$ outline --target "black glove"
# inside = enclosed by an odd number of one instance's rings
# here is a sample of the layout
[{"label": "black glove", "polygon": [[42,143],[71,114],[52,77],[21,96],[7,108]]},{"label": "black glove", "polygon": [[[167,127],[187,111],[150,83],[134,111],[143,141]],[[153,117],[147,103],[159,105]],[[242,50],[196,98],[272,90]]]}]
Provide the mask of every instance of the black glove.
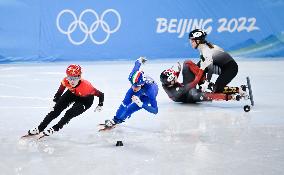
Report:
[{"label": "black glove", "polygon": [[56,93],[53,99],[53,100],[56,104],[61,96],[57,94]]}]

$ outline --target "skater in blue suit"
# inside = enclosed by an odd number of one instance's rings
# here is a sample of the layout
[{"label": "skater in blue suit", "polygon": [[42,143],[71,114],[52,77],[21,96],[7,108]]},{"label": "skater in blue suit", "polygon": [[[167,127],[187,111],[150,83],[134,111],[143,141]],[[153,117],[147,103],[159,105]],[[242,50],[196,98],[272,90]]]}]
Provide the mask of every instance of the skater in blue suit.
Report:
[{"label": "skater in blue suit", "polygon": [[127,92],[113,119],[111,120],[106,120],[105,123],[103,130],[112,128],[117,124],[121,123],[125,121],[125,119],[130,118],[133,113],[141,109],[144,109],[149,112],[153,114],[157,114],[158,112],[157,100],[156,99],[158,92],[158,86],[153,79],[145,75],[143,71],[140,70],[141,63],[142,64],[143,64],[147,61],[145,57],[141,57],[135,61],[135,65],[130,74],[129,75],[128,79],[131,83],[131,87]]}]

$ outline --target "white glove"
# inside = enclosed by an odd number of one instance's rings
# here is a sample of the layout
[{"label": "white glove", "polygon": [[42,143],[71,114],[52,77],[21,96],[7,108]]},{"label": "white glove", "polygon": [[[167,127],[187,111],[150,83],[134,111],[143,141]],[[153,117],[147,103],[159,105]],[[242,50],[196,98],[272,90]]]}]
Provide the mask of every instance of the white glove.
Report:
[{"label": "white glove", "polygon": [[146,57],[141,57],[143,56],[139,57],[137,60],[140,62],[138,63],[145,64],[146,60],[147,61]]},{"label": "white glove", "polygon": [[102,106],[99,106],[99,105],[95,108],[94,112],[101,112],[102,110]]},{"label": "white glove", "polygon": [[200,65],[200,69],[204,70],[205,68],[206,70],[206,66],[207,67],[211,64],[213,63],[212,57],[211,59],[207,58],[206,57],[204,61],[201,60]]},{"label": "white glove", "polygon": [[201,91],[204,92],[208,89],[209,81],[205,80],[205,82],[199,86],[201,86]]},{"label": "white glove", "polygon": [[181,66],[180,62],[177,62],[177,65],[172,66],[171,69],[172,69],[177,72],[180,72],[181,70]]},{"label": "white glove", "polygon": [[133,95],[131,99],[132,99],[132,102],[136,103],[141,109],[143,104],[143,103],[140,99],[140,98],[134,95]]}]

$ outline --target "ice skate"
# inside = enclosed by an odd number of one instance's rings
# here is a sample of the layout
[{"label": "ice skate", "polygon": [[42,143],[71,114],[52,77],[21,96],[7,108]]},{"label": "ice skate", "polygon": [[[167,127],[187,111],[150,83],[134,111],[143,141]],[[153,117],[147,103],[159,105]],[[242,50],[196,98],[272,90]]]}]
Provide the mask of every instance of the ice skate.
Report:
[{"label": "ice skate", "polygon": [[249,96],[247,92],[247,86],[245,85],[241,85],[239,88],[239,95],[246,100],[250,99],[249,98]]},{"label": "ice skate", "polygon": [[50,128],[40,133],[39,136],[38,140],[44,137],[49,136],[53,134],[55,132],[53,128]]},{"label": "ice skate", "polygon": [[249,77],[245,78],[247,79],[247,86],[249,93],[249,97],[251,104],[251,106],[254,106],[254,101],[252,91],[251,83],[250,82],[250,78]]},{"label": "ice skate", "polygon": [[232,98],[230,99],[237,101],[241,101],[239,100],[243,97],[241,95],[237,94],[232,94],[231,96]]},{"label": "ice skate", "polygon": [[254,106],[254,102],[253,97],[252,90],[249,77],[245,78],[247,79],[247,85],[242,85],[239,87],[239,91],[238,93],[241,98],[245,100],[250,100],[252,106]]},{"label": "ice skate", "polygon": [[103,124],[99,124],[99,126],[103,126],[103,128],[99,129],[99,133],[101,131],[105,131],[110,130],[116,127],[116,123],[112,120],[105,120],[105,123]]},{"label": "ice skate", "polygon": [[27,132],[29,133],[21,137],[22,138],[34,136],[39,134],[40,133],[38,127],[36,127],[31,129]]}]

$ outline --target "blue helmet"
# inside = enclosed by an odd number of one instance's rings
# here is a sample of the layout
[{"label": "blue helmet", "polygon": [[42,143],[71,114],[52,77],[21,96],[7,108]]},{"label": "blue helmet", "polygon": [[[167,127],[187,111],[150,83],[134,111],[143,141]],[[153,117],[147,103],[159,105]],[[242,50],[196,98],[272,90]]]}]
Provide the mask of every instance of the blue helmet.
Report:
[{"label": "blue helmet", "polygon": [[136,71],[136,72],[132,74],[132,76],[130,80],[132,85],[136,86],[140,86],[144,84],[145,83],[145,79],[144,72],[142,71]]}]

